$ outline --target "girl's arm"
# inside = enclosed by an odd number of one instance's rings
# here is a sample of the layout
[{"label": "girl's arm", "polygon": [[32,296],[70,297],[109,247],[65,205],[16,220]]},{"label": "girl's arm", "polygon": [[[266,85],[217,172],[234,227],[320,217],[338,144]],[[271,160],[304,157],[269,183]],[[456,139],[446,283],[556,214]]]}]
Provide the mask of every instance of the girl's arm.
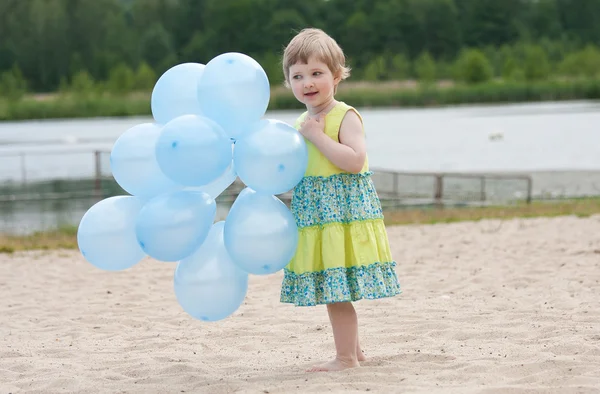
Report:
[{"label": "girl's arm", "polygon": [[340,127],[339,138],[340,142],[337,142],[328,137],[324,132],[324,117],[316,119],[308,118],[301,127],[300,132],[308,139],[335,165],[346,172],[353,173],[359,173],[362,169],[364,165],[366,156],[366,145],[364,137],[362,121],[354,111],[350,110],[345,115]]}]

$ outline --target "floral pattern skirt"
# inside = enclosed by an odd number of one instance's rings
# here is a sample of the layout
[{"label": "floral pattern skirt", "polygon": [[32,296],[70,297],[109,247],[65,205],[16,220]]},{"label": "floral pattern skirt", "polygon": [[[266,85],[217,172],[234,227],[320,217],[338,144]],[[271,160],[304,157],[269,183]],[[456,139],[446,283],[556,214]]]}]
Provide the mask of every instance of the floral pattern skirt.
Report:
[{"label": "floral pattern skirt", "polygon": [[304,306],[390,297],[400,294],[401,290],[395,271],[396,264],[391,255],[380,202],[371,179],[370,172],[358,174],[338,174],[328,177],[305,177],[294,189],[291,209],[299,229],[299,241],[295,256],[285,269],[281,293],[281,302]]}]

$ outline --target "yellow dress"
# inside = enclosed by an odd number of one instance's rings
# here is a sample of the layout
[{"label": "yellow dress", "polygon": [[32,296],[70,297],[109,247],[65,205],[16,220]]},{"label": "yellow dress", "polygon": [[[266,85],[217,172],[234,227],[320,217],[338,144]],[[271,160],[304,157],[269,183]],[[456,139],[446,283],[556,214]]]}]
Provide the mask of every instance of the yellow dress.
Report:
[{"label": "yellow dress", "polygon": [[[354,174],[343,171],[332,163],[308,140],[308,166],[304,177],[293,191],[291,206],[299,231],[299,241],[295,255],[285,269],[281,293],[281,302],[304,306],[396,296],[401,292],[386,233],[380,201],[372,181],[367,158],[360,173]],[[358,111],[341,101],[325,117],[325,133],[335,141],[339,141],[339,132],[342,121],[348,110]],[[295,127],[299,127],[307,113],[303,113],[297,120]]]}]

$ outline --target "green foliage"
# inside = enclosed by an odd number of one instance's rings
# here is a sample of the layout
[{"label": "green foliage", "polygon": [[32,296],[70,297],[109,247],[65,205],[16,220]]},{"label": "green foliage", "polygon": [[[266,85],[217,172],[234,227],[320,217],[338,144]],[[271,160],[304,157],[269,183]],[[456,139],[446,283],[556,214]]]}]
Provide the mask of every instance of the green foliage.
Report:
[{"label": "green foliage", "polygon": [[176,63],[176,58],[172,43],[172,38],[163,25],[159,23],[155,23],[143,33],[140,45],[140,48],[142,57],[150,66],[161,74],[171,66],[171,63]]},{"label": "green foliage", "polygon": [[600,75],[600,51],[596,46],[588,45],[582,50],[569,54],[562,62],[559,67],[560,73],[567,76],[580,77],[589,77],[587,78],[595,77]]},{"label": "green foliage", "polygon": [[501,75],[503,79],[508,80],[515,80],[515,76],[520,73],[522,73],[518,65],[518,63],[515,57],[511,55],[505,57],[502,67]]},{"label": "green foliage", "polygon": [[139,66],[136,72],[134,77],[133,88],[136,90],[142,90],[147,91],[151,90],[154,86],[157,80],[157,76],[155,72],[146,62],[142,62]]},{"label": "green foliage", "polygon": [[388,68],[386,64],[386,59],[381,55],[376,57],[370,62],[369,62],[364,71],[363,78],[368,81],[378,81],[387,79],[388,74]]},{"label": "green foliage", "polygon": [[418,80],[424,83],[430,83],[434,81],[436,77],[436,65],[431,55],[427,52],[423,52],[415,61],[414,67]]},{"label": "green foliage", "polygon": [[396,80],[404,80],[410,78],[411,66],[409,59],[403,54],[397,54],[392,57],[391,61],[391,65],[389,69],[390,73],[390,78]]},{"label": "green foliage", "polygon": [[550,72],[550,67],[547,55],[540,46],[528,46],[525,50],[525,55],[523,71],[525,79],[528,81],[537,81],[547,79]]},{"label": "green foliage", "polygon": [[90,94],[94,91],[95,83],[93,79],[89,73],[85,70],[79,70],[73,77],[71,83],[70,90],[75,93],[81,95],[85,95]]},{"label": "green foliage", "polygon": [[493,70],[489,61],[483,52],[477,49],[469,49],[462,52],[455,65],[455,74],[459,80],[461,80],[469,84],[476,84],[489,81],[493,76]]},{"label": "green foliage", "polygon": [[[600,99],[600,78],[574,81],[544,81],[527,83],[517,82],[491,82],[474,85],[459,85],[439,88],[434,85],[424,89],[407,89],[403,87],[391,87],[380,83],[347,89],[339,89],[338,98],[359,107],[393,106],[414,107],[449,105],[473,103],[497,103],[585,99],[594,100]],[[80,97],[69,95],[41,101],[26,97],[16,103],[11,104],[0,98],[0,120],[10,120],[50,118],[65,118],[103,116],[150,116],[149,95],[140,95],[128,96],[103,94]],[[269,105],[269,110],[284,109],[300,110],[302,105],[293,96],[289,90],[281,89],[272,93]]]},{"label": "green foliage", "polygon": [[[468,71],[458,73],[460,78],[471,83],[496,78],[512,81],[540,81],[559,77],[592,78],[598,74],[600,33],[600,0],[579,0],[575,6],[573,0],[356,0],[304,0],[300,2],[273,0],[107,0],[82,1],[11,0],[0,3],[0,73],[3,77],[2,94],[18,97],[24,93],[23,85],[35,92],[70,89],[77,77],[77,90],[87,89],[92,81],[94,91],[124,92],[128,89],[148,90],[154,80],[170,67],[183,62],[206,63],[217,54],[232,51],[250,54],[262,64],[274,86],[281,82],[280,58],[284,45],[300,29],[313,26],[322,28],[333,36],[343,48],[353,70],[352,80],[378,81],[416,78],[426,83],[456,75],[454,65],[466,61],[462,56],[466,48],[481,51],[489,64],[489,69],[479,54],[468,59]],[[21,71],[18,77],[11,71],[14,64]]]},{"label": "green foliage", "polygon": [[20,69],[16,64],[11,69],[0,74],[0,96],[5,97],[12,101],[16,101],[22,98],[27,90],[27,83]]},{"label": "green foliage", "polygon": [[261,57],[256,59],[261,65],[265,71],[269,80],[271,86],[282,85],[284,81],[284,77],[282,69],[281,57],[274,53],[267,53]]},{"label": "green foliage", "polygon": [[110,73],[108,82],[107,87],[110,92],[117,93],[123,93],[131,91],[133,89],[135,82],[135,75],[131,68],[125,64],[121,63],[113,69],[112,69]]},{"label": "green foliage", "polygon": [[200,32],[195,32],[182,51],[184,61],[205,64],[210,60],[205,57],[204,49],[206,48],[207,42],[207,35]]}]

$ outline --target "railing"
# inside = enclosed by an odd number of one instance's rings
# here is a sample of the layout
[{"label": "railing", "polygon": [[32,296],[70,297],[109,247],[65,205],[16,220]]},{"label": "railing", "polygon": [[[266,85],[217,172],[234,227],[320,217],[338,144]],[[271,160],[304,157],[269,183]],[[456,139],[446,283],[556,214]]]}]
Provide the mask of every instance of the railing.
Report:
[{"label": "railing", "polygon": [[[110,152],[106,150],[84,150],[80,149],[38,152],[10,152],[0,153],[0,169],[9,169],[0,173],[0,202],[17,201],[80,198],[92,198],[101,199],[122,192],[112,177],[108,160]],[[379,169],[373,169],[373,178],[382,202],[387,208],[409,205],[433,204],[438,206],[462,204],[483,205],[493,202],[522,201],[530,203],[532,199],[533,181],[531,176],[519,174],[428,172],[402,172]],[[30,168],[34,165],[28,160],[29,156],[47,157],[51,155],[60,159],[47,162],[52,164],[61,163],[65,166],[67,175],[32,177]],[[238,180],[223,193],[220,200],[233,201],[244,185]],[[70,161],[69,157],[76,154],[85,156],[93,154],[91,162],[84,159]],[[12,164],[5,168],[2,160],[13,160]],[[284,200],[289,200],[290,193],[279,196]],[[44,164],[38,164],[38,171],[44,171]]]},{"label": "railing", "polygon": [[[417,192],[412,196],[408,193],[402,191],[401,179],[411,177],[431,180],[432,184],[430,197],[436,205],[443,205],[445,201],[459,200],[485,203],[496,195],[490,195],[486,187],[493,181],[518,182],[522,185],[513,189],[525,191],[513,194],[512,198],[499,198],[503,200],[523,200],[528,203],[532,202],[533,182],[532,177],[528,175],[518,174],[463,173],[459,172],[405,172],[382,170],[374,170],[374,181],[380,185],[384,182],[379,177],[387,177],[392,179],[391,191],[383,187],[378,187],[378,193],[382,195],[401,196],[417,198],[424,198],[423,193]],[[470,187],[463,187],[461,191],[457,191],[457,180],[471,182]]]}]

